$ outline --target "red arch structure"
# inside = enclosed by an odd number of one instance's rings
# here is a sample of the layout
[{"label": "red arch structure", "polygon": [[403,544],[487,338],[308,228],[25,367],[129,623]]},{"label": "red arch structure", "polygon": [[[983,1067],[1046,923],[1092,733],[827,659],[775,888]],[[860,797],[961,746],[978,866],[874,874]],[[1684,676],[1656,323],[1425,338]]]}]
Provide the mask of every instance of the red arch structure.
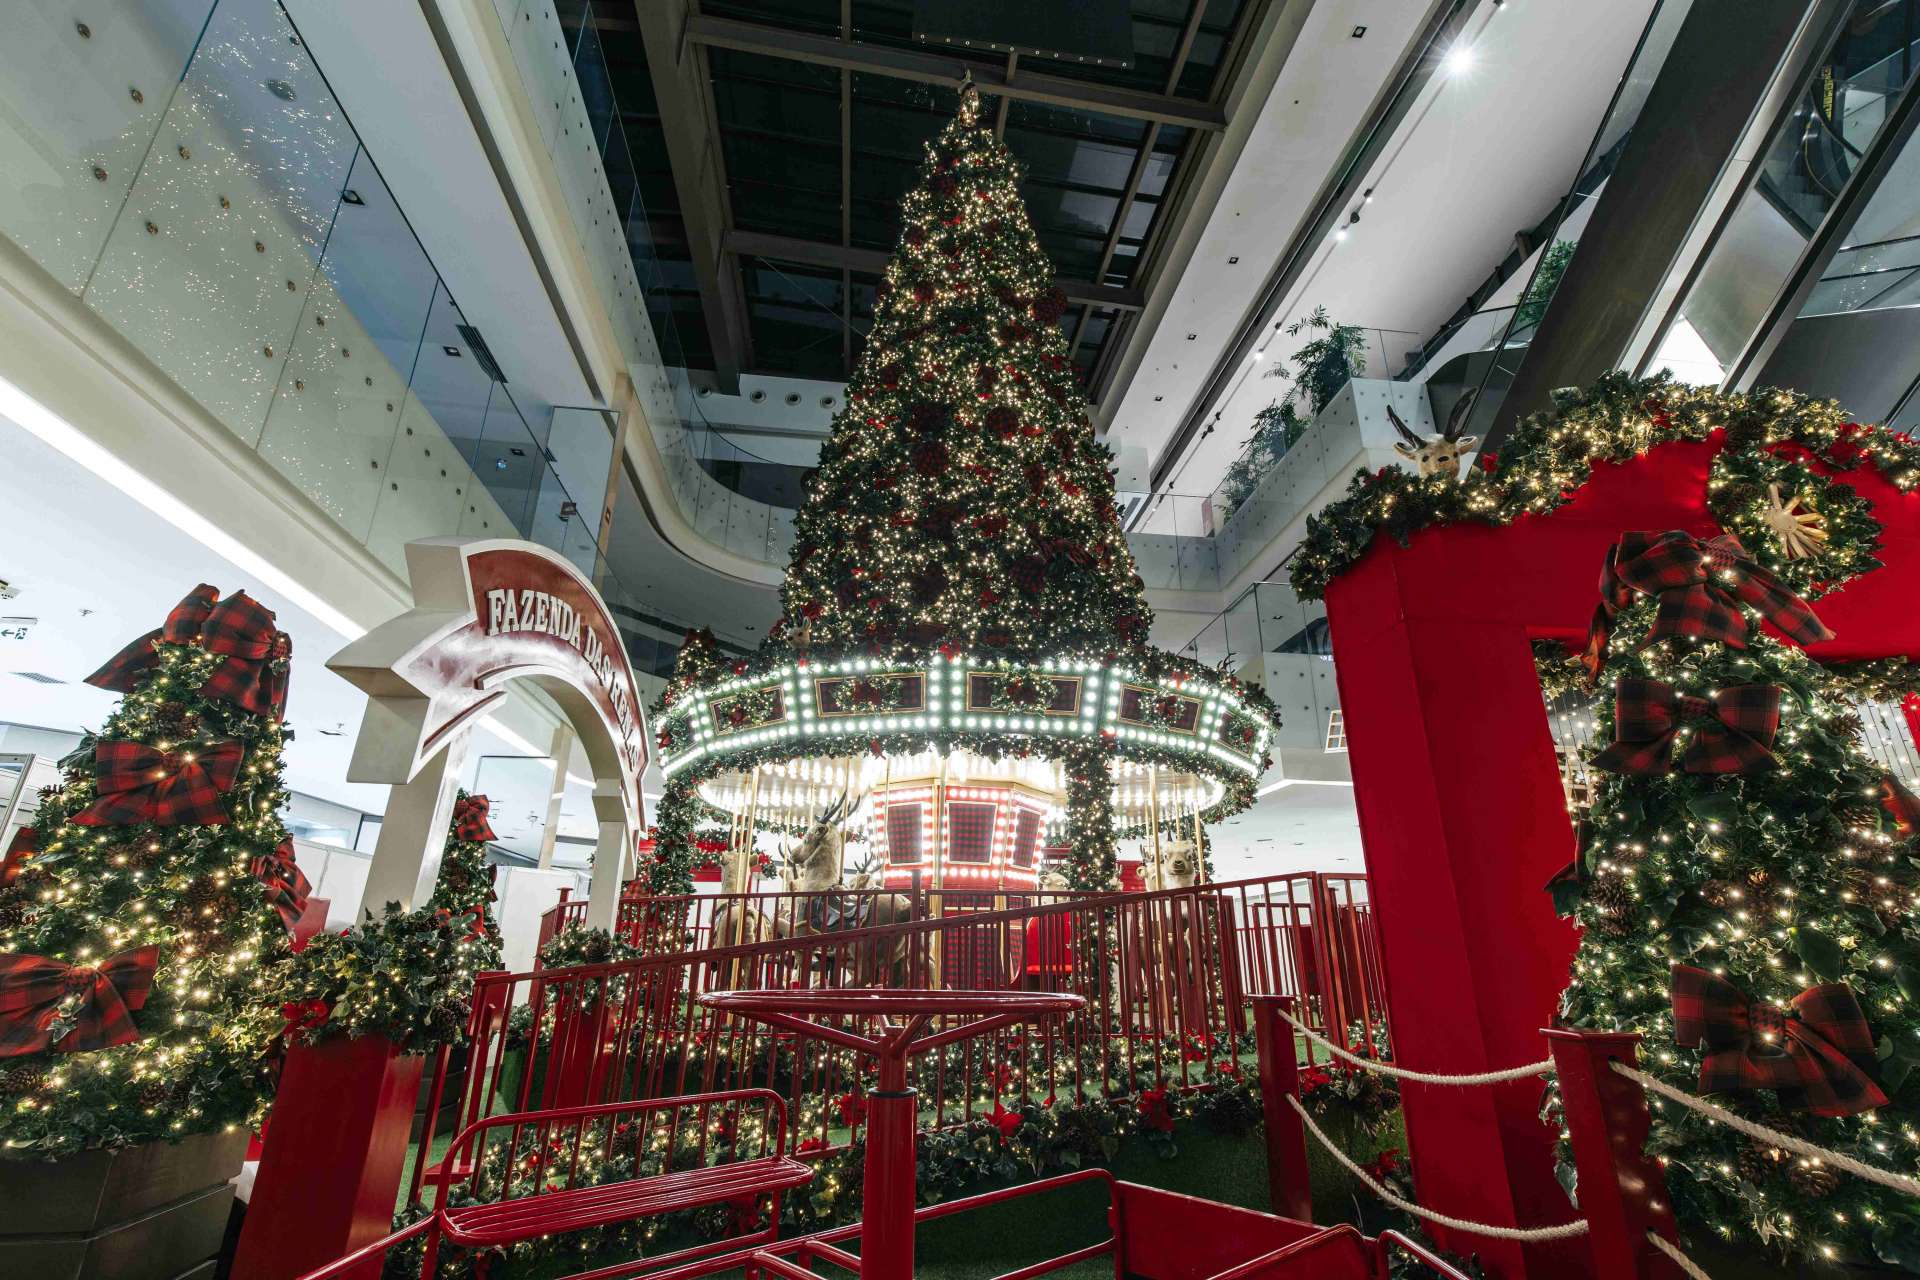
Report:
[{"label": "red arch structure", "polygon": [[[1721,532],[1706,502],[1710,462],[1723,443],[1717,434],[1703,442],[1662,443],[1626,463],[1601,463],[1565,507],[1502,527],[1464,523],[1428,528],[1403,548],[1384,535],[1326,591],[1365,855],[1381,937],[1397,1057],[1422,1070],[1464,1074],[1533,1061],[1568,974],[1575,931],[1555,916],[1544,884],[1572,855],[1573,841],[1530,645],[1537,638],[1584,641],[1604,553],[1623,531],[1682,529],[1705,537]],[[1568,1220],[1569,1207],[1553,1176],[1552,1135],[1537,1117],[1541,1086],[1523,1081],[1474,1090],[1408,1085],[1404,1106],[1422,1203],[1479,1222],[1534,1227]],[[1884,527],[1879,568],[1814,604],[1836,637],[1809,651],[1826,661],[1920,654],[1920,491],[1904,494],[1871,468],[1835,474],[1856,488]],[[1582,1243],[1534,1247],[1457,1234],[1447,1246],[1480,1254],[1495,1276],[1546,1275],[1551,1267],[1591,1272]]]}]

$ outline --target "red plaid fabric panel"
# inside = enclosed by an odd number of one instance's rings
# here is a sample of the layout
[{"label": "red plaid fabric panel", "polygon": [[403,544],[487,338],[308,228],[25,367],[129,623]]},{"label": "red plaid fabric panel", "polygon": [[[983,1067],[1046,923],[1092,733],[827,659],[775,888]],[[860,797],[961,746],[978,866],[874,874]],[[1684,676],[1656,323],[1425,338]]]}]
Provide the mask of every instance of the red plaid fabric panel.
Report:
[{"label": "red plaid fabric panel", "polygon": [[1685,772],[1705,774],[1741,773],[1769,767],[1775,762],[1771,747],[1779,726],[1780,689],[1767,685],[1739,685],[1722,689],[1711,699],[1682,695],[1666,682],[1637,677],[1623,677],[1616,687],[1615,740],[1594,758],[1595,767],[1618,773],[1639,775],[1660,774],[1672,771],[1672,748],[1682,724],[1691,724],[1692,735],[1679,763]]},{"label": "red plaid fabric panel", "polygon": [[454,837],[461,842],[478,843],[493,841],[496,837],[489,824],[490,802],[486,795],[461,795],[456,801],[453,813],[452,825]]},{"label": "red plaid fabric panel", "polygon": [[949,831],[948,851],[950,859],[957,863],[984,864],[990,860],[996,805],[990,803],[954,802],[946,806]]},{"label": "red plaid fabric panel", "polygon": [[28,859],[38,853],[37,828],[24,826],[17,829],[0,865],[0,887],[5,887],[15,880]]},{"label": "red plaid fabric panel", "polygon": [[74,966],[46,957],[27,955],[0,955],[0,1058],[42,1053],[91,1051],[137,1040],[141,1034],[131,1015],[143,1008],[153,984],[160,948],[152,945],[114,956],[97,966]]},{"label": "red plaid fabric panel", "polygon": [[284,714],[291,643],[290,636],[275,627],[275,614],[244,593],[239,591],[210,610],[199,635],[207,651],[227,656],[202,687],[201,694],[237,705],[253,713],[281,719]]},{"label": "red plaid fabric panel", "polygon": [[251,874],[266,886],[268,901],[276,911],[288,932],[292,933],[297,922],[304,913],[311,893],[311,884],[296,865],[293,843],[290,837],[281,843],[272,853],[256,857],[251,864]]},{"label": "red plaid fabric panel", "polygon": [[128,825],[147,821],[159,826],[222,825],[231,821],[222,800],[236,777],[245,751],[240,743],[232,741],[167,753],[132,741],[114,740],[97,744],[95,751],[97,801],[72,819],[79,825]]},{"label": "red plaid fabric panel", "polygon": [[161,628],[149,632],[127,645],[97,671],[85,679],[88,684],[119,692],[130,692],[155,661],[154,644],[161,643],[188,644],[198,637],[201,626],[218,600],[218,590],[209,584],[199,584],[173,608]]},{"label": "red plaid fabric panel", "polygon": [[919,803],[892,803],[887,806],[886,826],[887,840],[887,860],[890,865],[917,864],[922,860],[922,811]]},{"label": "red plaid fabric panel", "polygon": [[1693,966],[1673,966],[1671,992],[1676,1042],[1686,1048],[1705,1047],[1698,1089],[1703,1093],[1771,1088],[1780,1094],[1782,1105],[1828,1117],[1845,1116],[1884,1105],[1889,1101],[1870,1074],[1875,1062],[1874,1037],[1852,990],[1844,983],[1821,984],[1800,993],[1786,1011],[1753,1000],[1723,978]]}]

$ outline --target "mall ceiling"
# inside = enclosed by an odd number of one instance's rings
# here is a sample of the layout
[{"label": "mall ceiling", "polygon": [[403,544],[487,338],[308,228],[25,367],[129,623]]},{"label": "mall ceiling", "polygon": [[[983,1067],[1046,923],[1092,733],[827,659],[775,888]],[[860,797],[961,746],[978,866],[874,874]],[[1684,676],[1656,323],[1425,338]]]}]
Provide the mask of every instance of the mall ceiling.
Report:
[{"label": "mall ceiling", "polygon": [[[1156,272],[1156,246],[1174,236],[1181,193],[1201,168],[1202,141],[1225,126],[1224,99],[1268,0],[1095,0],[1060,7],[982,0],[606,0],[574,6],[570,21],[601,48],[655,255],[656,327],[666,319],[689,367],[712,370],[721,389],[731,391],[741,371],[842,381],[850,371],[872,311],[873,291],[899,233],[898,207],[929,140],[956,107],[956,82],[968,71],[987,93],[998,128],[1027,171],[1025,192],[1039,236],[1074,304],[1061,321],[1083,383],[1097,403]],[[937,37],[941,23],[975,23],[949,41]],[[1035,55],[1068,44],[1064,56]]]}]

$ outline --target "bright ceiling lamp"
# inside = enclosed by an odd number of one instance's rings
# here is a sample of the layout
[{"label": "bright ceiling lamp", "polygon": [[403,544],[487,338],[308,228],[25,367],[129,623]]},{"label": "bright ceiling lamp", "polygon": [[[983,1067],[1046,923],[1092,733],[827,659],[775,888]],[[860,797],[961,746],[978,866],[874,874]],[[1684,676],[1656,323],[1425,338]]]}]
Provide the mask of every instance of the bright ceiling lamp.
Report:
[{"label": "bright ceiling lamp", "polygon": [[78,428],[12,382],[0,376],[0,417],[5,417],[207,548],[348,640],[359,639],[366,630],[275,565],[84,434]]},{"label": "bright ceiling lamp", "polygon": [[1462,76],[1470,70],[1474,61],[1474,55],[1471,47],[1463,40],[1455,42],[1444,56],[1443,67],[1449,76]]}]

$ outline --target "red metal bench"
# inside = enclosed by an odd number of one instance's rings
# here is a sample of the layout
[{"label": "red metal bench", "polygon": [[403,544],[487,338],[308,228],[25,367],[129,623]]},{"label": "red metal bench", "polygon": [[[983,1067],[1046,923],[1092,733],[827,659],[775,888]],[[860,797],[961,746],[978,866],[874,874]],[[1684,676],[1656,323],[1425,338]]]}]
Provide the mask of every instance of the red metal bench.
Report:
[{"label": "red metal bench", "polygon": [[[438,1182],[421,1275],[433,1276],[441,1240],[479,1249],[710,1206],[742,1205],[757,1216],[761,1196],[772,1199],[765,1225],[703,1243],[644,1260],[648,1268],[777,1240],[781,1195],[812,1181],[813,1168],[789,1154],[785,1102],[768,1088],[748,1089],[499,1115],[471,1124],[456,1137],[444,1165],[465,1173]],[[608,1162],[658,1156],[661,1172],[605,1180]],[[450,1191],[463,1184],[477,1202],[449,1206]],[[633,1271],[633,1264],[581,1273],[578,1278]]]}]

